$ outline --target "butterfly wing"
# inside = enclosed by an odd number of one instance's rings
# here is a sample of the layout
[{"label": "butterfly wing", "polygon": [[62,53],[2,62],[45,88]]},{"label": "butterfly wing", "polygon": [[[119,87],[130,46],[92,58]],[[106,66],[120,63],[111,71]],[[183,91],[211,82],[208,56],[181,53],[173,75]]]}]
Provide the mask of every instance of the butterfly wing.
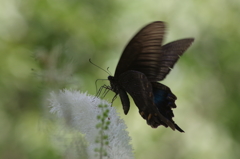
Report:
[{"label": "butterfly wing", "polygon": [[183,39],[172,42],[162,46],[162,42],[164,37],[165,31],[165,26],[164,22],[157,21],[152,23],[151,23],[141,29],[131,40],[125,48],[118,63],[114,76],[117,77],[122,73],[128,70],[135,70],[144,73],[150,81],[154,82],[163,80],[173,67],[179,58],[188,48],[192,43],[195,40],[192,38]]},{"label": "butterfly wing", "polygon": [[161,46],[163,38],[165,31],[165,25],[164,23],[160,21],[156,21],[156,22],[151,23],[146,26],[139,31],[132,39],[125,48],[118,63],[115,73],[114,77],[118,78],[117,77],[128,70],[135,70],[144,73],[149,79],[154,78],[155,78],[157,74],[159,71],[159,62],[161,55]]},{"label": "butterfly wing", "polygon": [[152,82],[152,90],[154,97],[154,103],[156,106],[159,112],[166,118],[173,123],[176,129],[181,132],[184,132],[173,120],[174,115],[172,109],[177,107],[176,106],[175,101],[178,98],[171,92],[170,88],[160,83],[154,82]]},{"label": "butterfly wing", "polygon": [[153,80],[151,81],[159,81],[163,80],[173,67],[174,65],[182,54],[188,49],[193,42],[195,40],[192,38],[186,38],[188,39],[183,39],[175,41],[174,41],[163,46],[162,45],[161,52],[161,56],[159,60],[158,67],[158,72],[154,78],[152,78]]},{"label": "butterfly wing", "polygon": [[118,80],[118,84],[120,85],[123,90],[130,94],[139,110],[140,115],[146,120],[149,125],[155,128],[161,125],[168,126],[170,126],[174,131],[175,127],[174,123],[169,120],[160,113],[155,105],[153,100],[154,96],[151,82],[149,82],[147,78],[143,73],[136,71],[127,71],[119,76]]}]

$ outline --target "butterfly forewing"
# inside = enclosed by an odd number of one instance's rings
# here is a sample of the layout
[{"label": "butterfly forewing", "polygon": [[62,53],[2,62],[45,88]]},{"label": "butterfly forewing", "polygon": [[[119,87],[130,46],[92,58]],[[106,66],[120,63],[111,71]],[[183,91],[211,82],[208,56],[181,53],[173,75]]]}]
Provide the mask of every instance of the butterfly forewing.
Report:
[{"label": "butterfly forewing", "polygon": [[161,46],[165,30],[165,26],[163,22],[158,21],[150,24],[146,26],[137,33],[128,44],[124,50],[117,66],[115,74],[115,77],[117,77],[122,73],[128,70],[135,70],[143,73],[149,78],[154,78],[158,72],[159,68],[159,62],[161,55]]},{"label": "butterfly forewing", "polygon": [[187,39],[183,39],[172,42],[165,45],[161,47],[162,51],[162,55],[160,59],[159,64],[158,72],[153,80],[154,81],[159,81],[163,80],[173,67],[174,65],[182,54],[188,49],[194,40],[193,38],[189,38]]}]

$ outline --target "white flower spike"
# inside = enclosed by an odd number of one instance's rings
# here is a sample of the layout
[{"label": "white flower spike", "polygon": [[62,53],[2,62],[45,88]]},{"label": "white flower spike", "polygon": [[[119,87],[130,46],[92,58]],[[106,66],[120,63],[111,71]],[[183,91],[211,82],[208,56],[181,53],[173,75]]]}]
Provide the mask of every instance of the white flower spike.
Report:
[{"label": "white flower spike", "polygon": [[[96,97],[77,91],[64,90],[57,93],[53,91],[49,100],[50,102],[50,112],[56,114],[59,120],[64,120],[66,128],[73,129],[84,135],[87,142],[87,159],[96,159],[96,152],[93,150],[99,149],[100,145],[96,140],[99,135],[99,130],[96,126],[100,121],[96,118],[102,115],[102,110],[98,105],[106,106],[105,108],[109,110],[108,115],[105,120],[110,122],[107,129],[104,130],[104,136],[107,136],[107,143],[104,148],[106,152],[107,156],[100,157],[106,159],[133,159],[133,149],[129,143],[131,139],[128,135],[124,121],[118,115],[115,108],[109,103]],[[81,158],[81,155],[76,157]],[[80,152],[84,150],[79,150]]]}]

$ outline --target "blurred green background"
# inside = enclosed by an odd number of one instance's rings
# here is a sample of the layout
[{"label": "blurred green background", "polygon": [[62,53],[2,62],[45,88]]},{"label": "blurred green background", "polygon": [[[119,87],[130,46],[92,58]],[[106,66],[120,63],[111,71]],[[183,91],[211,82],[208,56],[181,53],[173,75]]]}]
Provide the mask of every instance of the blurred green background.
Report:
[{"label": "blurred green background", "polygon": [[[173,92],[178,97],[177,104],[178,108],[174,110],[176,123],[186,132],[181,133],[162,127],[154,129],[148,126],[138,113],[136,107],[132,105],[130,112],[127,116],[123,115],[119,98],[115,101],[114,105],[118,110],[128,127],[137,159],[149,158],[154,159],[197,159],[208,158],[215,159],[240,159],[240,123],[239,119],[240,107],[240,84],[239,80],[240,58],[240,17],[240,0],[211,0],[207,1],[197,0],[193,1],[189,0],[176,1],[172,0],[165,1],[149,0],[136,1],[118,0],[114,1],[70,0],[0,0],[0,98],[0,159],[52,159],[67,158],[60,155],[58,151],[54,148],[42,121],[48,109],[44,99],[50,98],[46,91],[65,88],[77,89],[92,94],[96,93],[94,83],[96,79],[106,79],[108,75],[88,62],[89,57],[95,63],[105,69],[109,67],[113,74],[122,51],[126,44],[138,30],[148,23],[158,20],[167,22],[168,26],[165,43],[178,39],[188,37],[194,37],[195,41],[188,51],[180,59],[163,83],[169,86]],[[109,93],[106,99],[110,101],[115,93]],[[98,82],[99,86],[105,82]]]}]

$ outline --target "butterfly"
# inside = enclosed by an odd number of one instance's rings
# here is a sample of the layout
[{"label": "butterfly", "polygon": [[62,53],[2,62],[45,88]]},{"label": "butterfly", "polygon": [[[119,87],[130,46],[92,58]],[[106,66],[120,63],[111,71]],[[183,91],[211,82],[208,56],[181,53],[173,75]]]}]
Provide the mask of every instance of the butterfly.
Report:
[{"label": "butterfly", "polygon": [[138,107],[140,115],[146,120],[147,124],[154,128],[156,128],[161,125],[172,128],[174,130],[176,129],[181,132],[185,132],[173,121],[174,114],[173,114],[172,108],[176,108],[175,100],[178,98],[171,92],[170,88],[157,82],[163,80],[173,67],[179,58],[190,46],[194,40],[194,38],[187,38],[171,42],[162,46],[162,42],[165,34],[165,23],[161,21],[157,21],[149,24],[142,28],[130,41],[125,48],[118,63],[114,76],[109,76],[108,79],[110,83],[111,90],[116,93],[115,97],[119,94],[124,112],[127,116],[130,108],[130,103],[128,94],[132,97],[135,104]]}]

